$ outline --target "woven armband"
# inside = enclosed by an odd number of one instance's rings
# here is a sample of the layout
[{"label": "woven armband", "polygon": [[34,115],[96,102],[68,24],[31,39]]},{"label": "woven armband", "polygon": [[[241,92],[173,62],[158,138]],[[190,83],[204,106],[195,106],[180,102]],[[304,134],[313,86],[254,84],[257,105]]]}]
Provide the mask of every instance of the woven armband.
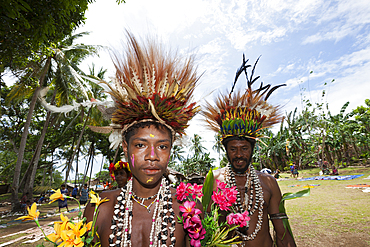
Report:
[{"label": "woven armband", "polygon": [[270,220],[283,219],[289,219],[287,215],[285,214],[287,213],[278,213],[274,214],[270,214]]}]

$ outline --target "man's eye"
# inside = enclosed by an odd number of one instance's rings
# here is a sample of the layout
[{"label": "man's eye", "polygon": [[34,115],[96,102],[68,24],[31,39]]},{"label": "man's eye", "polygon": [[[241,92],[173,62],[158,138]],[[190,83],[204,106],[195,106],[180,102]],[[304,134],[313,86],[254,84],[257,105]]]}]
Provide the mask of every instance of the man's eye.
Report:
[{"label": "man's eye", "polygon": [[163,150],[168,148],[167,145],[161,145],[160,144],[159,149],[163,149]]},{"label": "man's eye", "polygon": [[140,143],[139,143],[135,145],[135,147],[140,148],[144,147],[144,144]]}]

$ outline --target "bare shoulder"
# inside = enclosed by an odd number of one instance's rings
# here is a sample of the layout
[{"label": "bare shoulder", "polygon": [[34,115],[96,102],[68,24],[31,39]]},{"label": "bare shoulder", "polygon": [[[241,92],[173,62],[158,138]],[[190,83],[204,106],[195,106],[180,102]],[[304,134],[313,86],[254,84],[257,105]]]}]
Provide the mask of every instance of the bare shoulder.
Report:
[{"label": "bare shoulder", "polygon": [[224,182],[224,176],[226,168],[227,167],[225,167],[215,170],[212,171],[214,176],[215,181],[216,179],[222,182]]},{"label": "bare shoulder", "polygon": [[[108,201],[103,203],[99,205],[99,212],[100,210],[99,216],[101,216],[107,214],[105,213],[111,211],[107,209],[109,209],[113,208],[117,200],[116,200],[121,191],[120,189],[115,189],[117,190],[105,191],[101,193],[100,193],[99,197],[102,199],[108,199]],[[84,217],[86,217],[88,221],[91,221],[95,210],[95,204],[91,204],[90,202],[86,205],[84,213]]]},{"label": "bare shoulder", "polygon": [[121,191],[121,189],[116,189],[114,190],[104,191],[101,193],[100,194],[100,198],[104,199],[105,198],[110,199],[108,200],[113,200],[113,199],[115,200],[120,193]]},{"label": "bare shoulder", "polygon": [[278,187],[277,181],[276,180],[272,175],[268,174],[258,171],[256,171],[257,174],[261,182],[266,185],[271,189],[275,187]]}]

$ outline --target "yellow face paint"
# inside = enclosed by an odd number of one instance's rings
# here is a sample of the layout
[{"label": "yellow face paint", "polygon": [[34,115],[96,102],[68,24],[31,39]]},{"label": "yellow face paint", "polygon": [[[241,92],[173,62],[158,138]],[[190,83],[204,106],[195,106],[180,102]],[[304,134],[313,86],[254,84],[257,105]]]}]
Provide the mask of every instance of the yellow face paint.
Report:
[{"label": "yellow face paint", "polygon": [[147,181],[147,183],[154,181],[153,180],[153,178],[149,178]]},{"label": "yellow face paint", "polygon": [[150,137],[154,137],[154,135],[152,134],[150,134]]}]

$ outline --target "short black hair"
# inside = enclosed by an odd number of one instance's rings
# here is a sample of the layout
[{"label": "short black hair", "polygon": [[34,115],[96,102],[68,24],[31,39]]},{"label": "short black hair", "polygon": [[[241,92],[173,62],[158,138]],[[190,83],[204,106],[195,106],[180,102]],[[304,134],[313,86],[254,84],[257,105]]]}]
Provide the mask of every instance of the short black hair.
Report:
[{"label": "short black hair", "polygon": [[248,141],[251,145],[251,149],[253,150],[256,142],[256,140],[254,139],[241,136],[231,136],[229,137],[228,137],[222,140],[222,143],[225,148],[226,152],[227,150],[227,145],[230,141],[235,140],[240,140],[240,141],[244,140]]},{"label": "short black hair", "polygon": [[129,141],[131,137],[137,133],[139,128],[144,128],[148,127],[153,126],[158,129],[163,129],[167,131],[170,137],[171,143],[171,147],[172,145],[172,133],[170,129],[166,126],[158,122],[152,121],[148,121],[144,122],[140,122],[128,128],[126,132],[124,137],[127,144],[129,144]]}]

